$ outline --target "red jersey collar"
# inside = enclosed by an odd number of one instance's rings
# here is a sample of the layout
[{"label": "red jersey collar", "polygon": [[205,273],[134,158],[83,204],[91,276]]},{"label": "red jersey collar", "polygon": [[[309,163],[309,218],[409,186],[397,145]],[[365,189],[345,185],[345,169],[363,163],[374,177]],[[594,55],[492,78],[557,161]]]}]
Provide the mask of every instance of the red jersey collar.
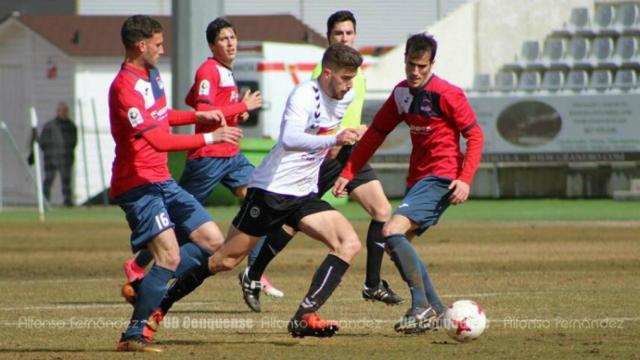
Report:
[{"label": "red jersey collar", "polygon": [[219,61],[214,57],[210,57],[208,58],[211,62],[212,61],[217,64],[226,68],[231,71],[232,71],[232,68],[229,67]]},{"label": "red jersey collar", "polygon": [[149,71],[153,68],[147,67],[144,68],[146,69],[142,69],[133,65],[130,63],[122,63],[121,68],[121,69],[129,72],[143,79],[148,81],[149,79]]}]

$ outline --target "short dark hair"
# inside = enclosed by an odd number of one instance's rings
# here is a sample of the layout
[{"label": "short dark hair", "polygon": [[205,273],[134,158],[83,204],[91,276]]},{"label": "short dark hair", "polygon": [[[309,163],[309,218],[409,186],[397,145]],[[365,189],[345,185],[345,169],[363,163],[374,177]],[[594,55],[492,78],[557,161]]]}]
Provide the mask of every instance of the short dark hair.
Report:
[{"label": "short dark hair", "polygon": [[426,52],[430,52],[430,61],[433,62],[435,58],[437,50],[437,42],[433,36],[425,33],[419,33],[410,36],[406,42],[405,51],[405,56],[409,56],[414,53],[422,54]]},{"label": "short dark hair", "polygon": [[354,28],[354,32],[356,29],[356,21],[355,17],[352,12],[346,10],[342,10],[334,13],[328,18],[327,23],[327,38],[329,38],[332,31],[336,23],[347,21],[352,21]]},{"label": "short dark hair", "polygon": [[325,50],[322,60],[322,68],[328,68],[335,71],[341,69],[350,69],[355,70],[363,63],[363,59],[359,52],[349,46],[339,43],[334,43]]},{"label": "short dark hair", "polygon": [[126,19],[121,28],[121,40],[126,49],[133,49],[136,43],[142,40],[150,39],[154,34],[163,32],[163,27],[157,20],[145,15],[135,15]]},{"label": "short dark hair", "polygon": [[236,32],[235,28],[231,22],[222,17],[218,17],[209,23],[206,30],[206,37],[208,44],[214,44],[217,37],[222,30],[226,28],[231,28],[235,34]]}]

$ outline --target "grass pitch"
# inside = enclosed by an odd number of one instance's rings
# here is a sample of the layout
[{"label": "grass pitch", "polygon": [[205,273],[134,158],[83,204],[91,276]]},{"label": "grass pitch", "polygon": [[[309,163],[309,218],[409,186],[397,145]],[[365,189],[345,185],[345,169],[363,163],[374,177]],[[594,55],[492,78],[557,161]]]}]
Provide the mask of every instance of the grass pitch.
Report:
[{"label": "grass pitch", "polygon": [[[467,298],[478,301],[486,310],[491,323],[479,340],[469,344],[457,344],[441,331],[412,336],[394,334],[392,327],[409,305],[394,307],[364,302],[360,295],[364,274],[365,255],[360,254],[333,296],[321,310],[322,316],[342,321],[342,329],[333,339],[292,339],[286,332],[286,324],[308,287],[313,272],[327,252],[319,243],[299,235],[267,270],[273,283],[287,293],[281,300],[263,296],[263,313],[251,313],[242,301],[236,275],[241,269],[210,278],[201,288],[175,306],[156,339],[166,351],[154,358],[279,359],[396,359],[420,356],[435,359],[471,358],[488,359],[547,359],[590,358],[639,359],[637,340],[640,336],[640,210],[637,203],[587,202],[472,202],[449,210],[442,222],[416,241],[417,250],[428,263],[432,278],[444,302]],[[66,359],[71,358],[129,358],[140,355],[115,353],[116,342],[132,310],[118,295],[124,277],[119,266],[129,255],[127,226],[120,209],[54,210],[44,224],[31,220],[30,212],[0,212],[0,287],[0,358]],[[388,258],[384,259],[383,276],[408,301],[408,290]],[[368,223],[360,212],[346,208],[362,240],[365,236]],[[225,229],[235,209],[211,209]]]}]

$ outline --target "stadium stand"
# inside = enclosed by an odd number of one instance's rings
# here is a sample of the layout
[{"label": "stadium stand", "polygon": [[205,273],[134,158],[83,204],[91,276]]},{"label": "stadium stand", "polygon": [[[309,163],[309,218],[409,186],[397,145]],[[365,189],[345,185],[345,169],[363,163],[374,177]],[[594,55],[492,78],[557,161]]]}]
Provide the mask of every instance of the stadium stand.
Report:
[{"label": "stadium stand", "polygon": [[622,92],[636,92],[640,85],[637,79],[640,68],[640,2],[613,2],[597,3],[592,15],[589,8],[581,7],[572,9],[568,22],[562,29],[552,31],[541,44],[534,40],[524,41],[516,61],[504,64],[495,75],[491,86],[491,76],[487,74],[476,75],[472,91],[489,94],[494,92],[505,95],[512,93],[560,92],[577,93],[585,91],[605,92],[609,91]]}]

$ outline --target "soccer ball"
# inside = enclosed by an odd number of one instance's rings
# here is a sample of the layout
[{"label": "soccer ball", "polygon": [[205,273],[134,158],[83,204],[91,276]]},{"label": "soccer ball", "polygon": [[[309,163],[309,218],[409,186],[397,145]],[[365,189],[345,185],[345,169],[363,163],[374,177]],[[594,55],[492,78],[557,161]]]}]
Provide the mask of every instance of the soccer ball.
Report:
[{"label": "soccer ball", "polygon": [[476,339],[482,334],[485,329],[487,320],[485,312],[476,302],[469,300],[458,300],[449,305],[444,315],[443,325],[448,335],[453,339],[460,342],[468,342]]}]

